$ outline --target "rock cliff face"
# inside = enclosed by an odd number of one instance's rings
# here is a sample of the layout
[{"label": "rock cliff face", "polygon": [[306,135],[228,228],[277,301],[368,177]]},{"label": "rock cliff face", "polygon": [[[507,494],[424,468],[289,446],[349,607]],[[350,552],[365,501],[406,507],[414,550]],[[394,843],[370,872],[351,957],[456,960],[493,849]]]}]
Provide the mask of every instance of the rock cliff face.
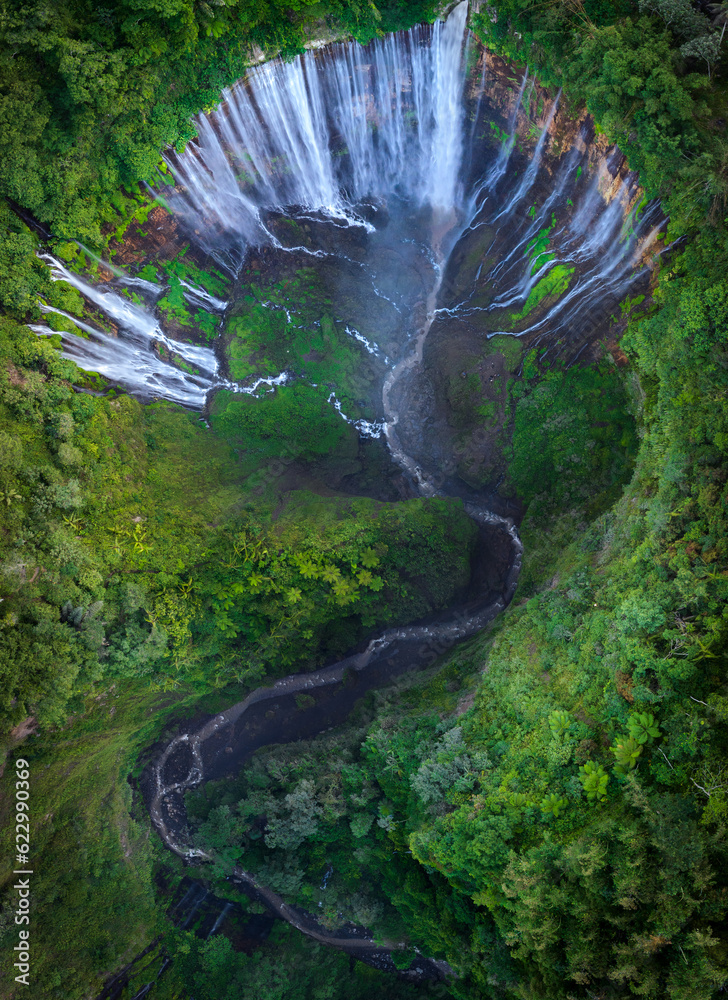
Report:
[{"label": "rock cliff face", "polygon": [[[646,206],[636,177],[583,113],[574,115],[561,95],[550,92],[525,70],[487,52],[466,29],[466,5],[460,4],[444,25],[422,26],[367,46],[331,44],[323,33],[297,61],[259,66],[228,92],[215,112],[197,119],[198,136],[183,154],[168,154],[167,214],[159,205],[117,251],[116,262],[138,275],[144,264],[159,265],[170,277],[170,288],[154,287],[145,302],[161,325],[158,341],[194,339],[198,315],[208,338],[223,330],[215,342],[220,374],[230,380],[302,380],[329,387],[331,404],[366,437],[385,437],[396,464],[434,491],[454,477],[475,490],[495,490],[506,469],[513,384],[532,350],[564,365],[598,358],[605,342],[617,361],[622,299],[644,295],[650,284],[650,256],[660,248],[661,217],[656,206]],[[211,271],[225,275],[224,323],[203,314],[213,300],[193,288],[196,273]],[[306,307],[283,292],[305,280]],[[288,328],[275,331],[268,319],[286,312]],[[180,254],[194,269],[177,275]],[[205,397],[194,384],[195,406]]]},{"label": "rock cliff face", "polygon": [[587,113],[572,114],[567,104],[517,67],[481,49],[473,60],[467,95],[470,131],[464,184],[471,193],[468,217],[447,253],[421,364],[399,383],[393,401],[401,413],[397,430],[404,449],[420,464],[437,469],[438,482],[456,479],[478,489],[496,490],[505,479],[514,384],[522,377],[524,360],[532,350],[565,366],[597,360],[607,352],[620,365],[626,360],[617,345],[627,319],[619,305],[626,295],[638,300],[650,293],[653,258],[662,250],[663,220],[657,205],[646,205],[636,175],[629,171],[625,157],[599,134]]}]

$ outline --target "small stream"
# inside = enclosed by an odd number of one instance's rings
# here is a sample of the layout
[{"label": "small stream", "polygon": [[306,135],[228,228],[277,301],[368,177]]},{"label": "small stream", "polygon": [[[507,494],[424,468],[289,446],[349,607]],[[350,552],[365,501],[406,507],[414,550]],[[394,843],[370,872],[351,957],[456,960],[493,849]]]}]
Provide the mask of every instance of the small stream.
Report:
[{"label": "small stream", "polygon": [[[184,729],[163,748],[146,770],[141,782],[152,822],[168,848],[188,860],[206,860],[206,853],[188,843],[184,794],[204,782],[234,775],[256,750],[269,744],[308,739],[345,721],[357,701],[370,689],[382,687],[403,673],[428,667],[456,643],[478,633],[506,607],[516,588],[523,550],[513,521],[484,510],[471,501],[465,508],[481,529],[480,557],[491,564],[494,550],[500,543],[507,566],[499,593],[487,588],[455,608],[411,625],[388,629],[357,652],[319,671],[292,675],[257,689],[230,708]],[[366,928],[348,927],[332,931],[322,926],[314,916],[292,906],[248,872],[236,866],[230,881],[310,938],[375,962],[381,968],[395,969],[389,952],[404,946],[397,942],[377,943]],[[412,975],[438,978],[448,971],[443,963],[421,957]],[[309,694],[312,704],[305,708],[298,707],[296,695]]]},{"label": "small stream", "polygon": [[[558,153],[559,97],[537,106],[540,92],[526,70],[504,84],[467,29],[467,3],[458,4],[446,21],[386,37],[366,47],[347,42],[284,63],[276,60],[251,70],[211,115],[197,118],[198,138],[182,153],[167,156],[174,183],[163,193],[192,240],[237,282],[248,255],[263,246],[267,260],[314,264],[334,288],[338,321],[377,374],[376,420],[355,419],[344,412],[334,390],[328,402],[364,436],[382,436],[415,496],[459,496],[480,533],[470,593],[458,606],[419,622],[387,629],[335,664],[260,687],[223,712],[187,726],[156,754],[141,780],[152,822],[167,847],[190,862],[208,857],[188,842],[184,794],[202,783],[235,774],[259,747],[308,738],[344,722],[360,697],[409,671],[427,668],[455,644],[475,635],[505,609],[516,591],[523,551],[514,519],[491,511],[494,498],[444,471],[453,444],[433,421],[420,381],[431,329],[451,331],[481,345],[509,319],[508,332],[573,363],[590,347],[608,316],[628,291],[646,284],[650,271],[645,262],[664,222],[657,205],[643,205],[637,181],[617,149],[591,156],[589,126],[582,124]],[[81,366],[99,372],[145,399],[159,397],[202,410],[219,388],[252,394],[286,384],[296,373],[265,374],[244,386],[224,377],[216,349],[197,346],[166,336],[154,311],[163,287],[136,281],[143,304],[130,303],[112,284],[94,286],[48,255],[52,278],[69,283],[115,325],[113,334],[73,318],[84,336],[62,333],[64,351]],[[306,936],[393,971],[391,952],[402,944],[376,942],[367,928],[325,929],[314,916],[291,905],[245,870],[236,867],[230,880]],[[531,318],[514,319],[540,281],[559,267],[570,275],[566,286]],[[411,971],[412,978],[442,978],[450,972],[445,963],[420,957]],[[187,300],[222,315],[228,304],[186,283]],[[310,695],[310,708],[295,704],[299,694]],[[521,147],[526,132],[534,137],[529,153]],[[116,272],[117,286],[137,280]],[[44,336],[54,332],[40,323],[32,328]],[[549,252],[531,253],[540,238]]]}]

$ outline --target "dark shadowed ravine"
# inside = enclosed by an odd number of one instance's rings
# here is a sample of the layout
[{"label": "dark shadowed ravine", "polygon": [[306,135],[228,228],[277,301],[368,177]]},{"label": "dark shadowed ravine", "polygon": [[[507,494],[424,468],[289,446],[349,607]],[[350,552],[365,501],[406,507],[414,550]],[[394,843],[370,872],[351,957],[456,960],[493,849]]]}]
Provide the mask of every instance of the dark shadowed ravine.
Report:
[{"label": "dark shadowed ravine", "polygon": [[[369,689],[382,687],[406,671],[425,668],[455,643],[476,634],[504,609],[514,593],[521,564],[522,547],[513,521],[468,504],[465,508],[481,529],[481,555],[492,566],[494,552],[501,546],[504,564],[503,589],[497,594],[487,583],[483,592],[444,613],[404,627],[390,629],[368,642],[365,648],[319,671],[292,675],[256,689],[232,707],[182,731],[157,754],[143,776],[142,784],[152,820],[166,846],[184,858],[203,860],[210,857],[187,841],[184,793],[206,781],[233,775],[250,755],[263,746],[309,738],[343,722],[355,704]],[[253,875],[236,866],[231,877],[234,883],[303,933],[316,940],[349,952],[378,958],[379,967],[394,968],[388,953],[403,944],[375,942],[366,929],[351,927],[331,931],[322,926],[313,916],[287,904],[280,896],[260,883]],[[423,967],[412,974],[429,977],[441,975],[444,963],[422,959],[414,965]],[[308,694],[315,704],[303,709],[296,704],[296,695]],[[474,578],[484,583],[486,579],[475,566]]]},{"label": "dark shadowed ravine", "polygon": [[[508,334],[569,364],[588,358],[608,316],[627,292],[647,284],[650,254],[663,222],[657,206],[647,204],[621,153],[595,137],[592,123],[563,117],[558,94],[549,97],[529,75],[485,54],[467,30],[467,4],[461,2],[444,22],[386,37],[367,46],[337,44],[287,63],[276,61],[253,69],[212,114],[197,120],[198,138],[181,154],[170,154],[166,202],[197,249],[232,277],[232,300],[244,290],[243,267],[254,256],[275,274],[290,266],[315,268],[334,299],[335,319],[362,347],[362,364],[370,365],[372,390],[358,413],[347,413],[333,387],[328,402],[362,437],[383,438],[412,495],[458,497],[480,530],[469,594],[450,610],[413,624],[388,629],[343,659],[315,672],[295,674],[255,690],[223,712],[187,726],[155,754],[142,780],[152,822],[168,848],[190,861],[209,857],[189,842],[183,795],[202,783],[232,775],[261,746],[306,739],[343,722],[364,692],[429,665],[454,644],[476,634],[507,606],[516,588],[523,553],[511,506],[470,469],[484,468],[487,446],[449,420],[437,380],[450,363],[448,344],[468,345]],[[219,340],[213,348],[183,342],[164,332],[155,311],[163,286],[116,270],[108,283],[94,285],[47,255],[55,279],[69,282],[119,329],[114,337],[77,320],[84,335],[62,334],[67,355],[145,399],[161,397],[204,412],[216,390],[255,395],[304,378],[296,370],[264,371],[243,383],[231,379]],[[230,880],[304,934],[390,969],[395,942],[376,942],[365,928],[330,930],[237,867]],[[231,304],[183,282],[185,299],[223,318]],[[421,958],[409,974],[437,979],[448,972],[445,964]],[[307,709],[295,702],[301,692],[309,696]],[[119,293],[132,286],[134,303]]]}]

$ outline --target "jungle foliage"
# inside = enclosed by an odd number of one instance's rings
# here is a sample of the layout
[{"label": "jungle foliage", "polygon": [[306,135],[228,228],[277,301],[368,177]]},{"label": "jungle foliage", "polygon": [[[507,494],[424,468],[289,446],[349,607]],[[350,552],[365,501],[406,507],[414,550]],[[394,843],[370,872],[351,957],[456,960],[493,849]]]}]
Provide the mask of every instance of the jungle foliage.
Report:
[{"label": "jungle foliage", "polygon": [[[634,314],[622,342],[640,379],[629,383],[641,438],[632,480],[620,498],[622,480],[588,415],[602,403],[586,371],[572,379],[530,358],[513,390],[514,438],[509,474],[528,506],[522,528],[527,559],[516,601],[492,632],[454,655],[431,683],[372,697],[369,713],[336,737],[260,752],[237,784],[209,788],[189,802],[199,841],[218,853],[218,879],[235,863],[254,870],[308,909],[373,924],[381,938],[396,935],[448,960],[462,977],[449,987],[457,997],[704,999],[721,993],[728,975],[725,934],[728,802],[726,669],[728,386],[728,241],[725,233],[726,143],[719,115],[726,99],[717,59],[703,77],[695,54],[721,24],[684,4],[535,6],[508,2],[483,8],[477,25],[487,41],[511,56],[539,60],[541,73],[580,91],[611,139],[620,140],[651,192],[663,194],[673,215],[672,233],[688,236],[687,250],[667,257],[652,302]],[[614,445],[636,454],[631,423],[617,407]],[[590,485],[588,456],[602,472]],[[578,452],[581,459],[570,476],[569,456]],[[333,746],[345,762],[332,767]]]},{"label": "jungle foliage", "polygon": [[0,11],[0,194],[23,206],[60,236],[100,245],[102,227],[118,224],[118,191],[155,178],[162,148],[168,145],[184,145],[194,134],[191,116],[219,101],[220,90],[241,76],[256,49],[290,56],[301,50],[307,39],[323,30],[356,37],[365,42],[382,32],[434,17],[432,0],[375,5],[361,0],[265,0],[111,0],[100,6],[90,0],[63,0],[59,4],[40,0],[8,0]]},{"label": "jungle foliage", "polygon": [[[517,600],[492,630],[461,649],[429,680],[373,696],[351,726],[312,743],[261,752],[236,784],[207,789],[189,804],[197,838],[220,856],[210,875],[221,886],[232,862],[246,865],[333,925],[342,914],[447,959],[461,976],[448,986],[460,998],[705,1000],[725,989],[728,791],[727,590],[728,317],[726,208],[725,63],[718,57],[724,5],[596,0],[546,5],[500,0],[483,6],[473,25],[488,45],[564,85],[575,108],[584,100],[611,141],[619,141],[650,193],[662,196],[685,250],[666,255],[653,300],[632,321],[622,343],[637,373],[631,390],[641,438],[632,482],[609,509],[602,500],[623,478],[612,460],[617,445],[632,455],[631,423],[619,415],[619,443],[590,432],[599,402],[586,375],[576,395],[587,420],[573,421],[573,399],[557,374],[534,370],[514,397],[513,480],[525,502],[526,563]],[[245,684],[326,658],[380,622],[411,618],[447,603],[466,580],[472,532],[456,504],[390,505],[313,495],[277,496],[275,427],[283,419],[293,455],[316,456],[284,395],[252,448],[247,409],[223,396],[211,430],[173,407],[73,390],[99,390],[46,342],[5,316],[0,323],[0,443],[2,719],[7,728],[33,712],[45,731],[25,744],[40,765],[37,801],[46,803],[35,837],[43,862],[38,972],[46,996],[76,996],[164,929],[178,970],[162,987],[177,998],[193,983],[203,997],[248,988],[275,997],[362,995],[376,988],[361,972],[353,983],[338,955],[311,959],[289,941],[261,957],[234,956],[222,937],[205,944],[170,930],[152,901],[155,860],[123,782],[136,749],[162,733],[148,722],[210,687]],[[65,236],[99,244],[139,207],[119,191],[154,177],[162,147],[191,137],[190,117],[240,73],[254,45],[291,55],[322,18],[360,38],[433,14],[431,5],[204,3],[199,0],[71,0],[54,4],[7,2],[0,12],[0,136],[2,193]],[[0,292],[5,312],[25,320],[40,295],[63,308],[35,255],[37,240],[5,204],[0,239]],[[597,496],[566,472],[575,445],[593,452]],[[11,947],[10,909],[2,913],[3,947]],[[346,424],[329,429],[344,449]],[[537,438],[544,417],[558,433]],[[103,704],[116,691],[125,712]],[[320,398],[299,401],[315,413]]]},{"label": "jungle foliage", "polygon": [[[588,499],[560,491],[559,478],[534,480],[524,526],[526,566],[517,599],[492,631],[453,655],[429,683],[374,695],[368,712],[340,736],[261,752],[237,785],[211,787],[189,803],[201,843],[218,852],[221,877],[233,862],[259,872],[306,907],[374,924],[382,937],[399,936],[449,961],[462,977],[449,986],[457,997],[579,998],[598,997],[703,998],[719,995],[726,980],[725,919],[728,803],[726,649],[726,383],[727,333],[722,277],[728,267],[728,252],[710,230],[696,239],[663,278],[652,311],[633,321],[623,343],[640,364],[642,441],[632,481],[612,509],[588,517]],[[550,419],[569,413],[569,403],[543,381]],[[548,508],[549,494],[561,496],[558,506]],[[330,865],[325,894],[318,888]],[[547,530],[538,547],[527,542]]]},{"label": "jungle foliage", "polygon": [[[0,553],[3,594],[0,640],[3,726],[9,727],[32,713],[43,725],[62,723],[98,685],[117,678],[139,678],[159,689],[220,686],[319,662],[330,653],[330,625],[344,613],[350,621],[348,639],[356,642],[366,631],[397,616],[404,622],[446,605],[458,589],[468,585],[470,552],[475,530],[457,502],[438,500],[385,505],[364,499],[331,499],[306,493],[277,495],[280,470],[263,468],[253,490],[224,439],[205,429],[197,416],[164,404],[143,406],[130,397],[106,398],[72,390],[78,373],[73,363],[62,359],[51,343],[6,318],[0,327],[0,483],[3,514]],[[279,412],[277,427],[299,458],[305,458],[308,428],[293,412],[289,431]],[[330,408],[336,427],[348,427]]]},{"label": "jungle foliage", "polygon": [[426,983],[413,984],[397,981],[391,974],[351,960],[347,955],[306,940],[288,926],[278,924],[266,943],[265,949],[249,955],[235,951],[227,936],[216,936],[205,942],[189,933],[179,933],[174,943],[177,958],[168,976],[157,985],[159,1000],[174,1000],[192,986],[200,1000],[236,1000],[253,995],[257,1000],[338,1000],[344,996],[352,1000],[369,1000],[372,996],[385,997],[389,1000],[440,1000],[448,994],[441,985]]}]

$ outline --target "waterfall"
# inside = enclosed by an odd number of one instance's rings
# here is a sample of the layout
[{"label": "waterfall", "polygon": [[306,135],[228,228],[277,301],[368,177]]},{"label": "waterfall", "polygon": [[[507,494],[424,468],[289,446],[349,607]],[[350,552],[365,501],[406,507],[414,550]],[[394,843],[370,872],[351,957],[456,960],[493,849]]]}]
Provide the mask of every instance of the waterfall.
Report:
[{"label": "waterfall", "polygon": [[[525,254],[525,248],[547,222],[551,212],[565,196],[566,189],[582,156],[578,145],[574,145],[564,165],[556,179],[552,190],[523,233],[514,244],[510,252],[505,254],[491,272],[491,279],[501,274],[510,272]],[[516,288],[515,296],[509,301],[499,302],[497,298],[490,308],[497,304],[508,305],[517,300],[526,296],[533,282],[528,280],[529,273],[527,269],[520,287]]]},{"label": "waterfall", "polygon": [[560,90],[552,105],[533,154],[523,178],[514,193],[500,212],[496,216],[493,222],[510,213],[516,205],[532,187],[541,164],[544,146],[557,110],[561,92]]},{"label": "waterfall", "polygon": [[209,890],[205,888],[202,889],[202,894],[198,896],[191,908],[184,921],[181,925],[181,929],[186,930],[192,923],[200,907],[208,897]]},{"label": "waterfall", "polygon": [[469,199],[468,214],[473,220],[483,204],[480,200],[480,195],[493,191],[506,172],[516,138],[516,129],[519,111],[522,105],[525,89],[529,79],[528,69],[526,69],[521,81],[515,104],[509,122],[508,138],[501,144],[499,152],[494,162],[480,183],[476,184],[473,192]]},{"label": "waterfall", "polygon": [[[326,255],[303,247],[284,248],[266,226],[266,212],[296,209],[372,229],[357,213],[363,201],[384,201],[393,194],[448,217],[462,196],[460,169],[463,153],[462,125],[467,3],[463,2],[442,22],[386,37],[366,47],[353,43],[339,44],[285,63],[277,59],[253,69],[235,87],[223,92],[223,100],[216,112],[196,118],[198,137],[183,155],[166,157],[177,184],[166,196],[171,209],[222,266],[236,273],[250,242],[267,242],[282,249]],[[39,255],[50,267],[52,280],[69,282],[112,326],[112,333],[65,313],[79,331],[61,333],[66,356],[147,398],[160,396],[193,408],[202,409],[211,388],[222,387],[251,393],[264,383],[271,387],[287,382],[288,374],[258,379],[248,388],[220,379],[215,351],[169,338],[151,308],[164,291],[161,285],[130,275],[81,248],[113,274],[115,285],[136,287],[144,294],[147,306],[132,301],[110,285],[92,285],[49,254]],[[222,315],[228,304],[182,279],[185,297],[193,305]],[[329,401],[364,436],[379,436],[381,424],[347,418],[333,392]],[[372,290],[399,311],[400,307],[372,282]],[[55,331],[35,323],[32,328],[43,336]],[[358,333],[355,338],[369,350],[369,339]]]},{"label": "waterfall", "polygon": [[386,200],[393,192],[446,214],[456,207],[462,195],[460,178],[465,70],[462,53],[466,32],[467,3],[461,2],[445,21],[388,36],[365,47],[355,43],[343,43],[300,56],[290,63],[275,60],[252,69],[243,81],[223,93],[223,102],[213,114],[196,119],[198,137],[181,156],[169,155],[166,160],[178,186],[166,194],[167,203],[191,230],[201,234],[206,250],[224,266],[237,268],[246,244],[265,238],[264,213],[274,209],[285,211],[295,206],[345,218],[357,217],[357,206],[370,199]]},{"label": "waterfall", "polygon": [[[212,350],[168,337],[152,314],[109,287],[90,284],[72,272],[50,254],[42,254],[39,258],[50,266],[53,281],[65,281],[78,291],[106,317],[113,322],[116,333],[103,331],[63,311],[41,305],[41,311],[59,313],[68,318],[79,328],[79,334],[62,332],[65,355],[78,363],[80,367],[96,372],[132,389],[145,398],[160,396],[195,409],[203,408],[209,390],[219,383],[217,358]],[[46,327],[34,326],[35,332],[46,335],[56,333]],[[160,349],[181,360],[176,364],[162,356]]]},{"label": "waterfall", "polygon": [[217,917],[211,929],[207,935],[206,940],[214,936],[222,925],[229,911],[233,905],[231,902],[227,902],[222,910]]},{"label": "waterfall", "polygon": [[[472,40],[466,27],[467,3],[461,2],[445,20],[389,35],[364,47],[354,42],[333,44],[285,63],[277,59],[251,69],[243,80],[223,93],[220,106],[196,119],[197,137],[182,154],[168,153],[166,159],[174,184],[164,191],[165,201],[200,252],[213,258],[232,278],[232,295],[248,247],[267,244],[271,253],[310,258],[304,266],[356,268],[362,294],[395,313],[398,341],[383,340],[376,325],[366,326],[367,316],[335,315],[339,328],[384,368],[382,397],[375,420],[348,415],[330,384],[329,403],[362,436],[385,436],[395,458],[420,481],[422,472],[397,443],[395,407],[401,407],[394,385],[420,363],[429,327],[437,313],[475,322],[479,314],[501,315],[505,330],[542,340],[557,333],[562,342],[576,341],[631,286],[642,251],[659,235],[658,212],[651,210],[633,225],[626,226],[637,180],[629,174],[609,199],[620,156],[616,149],[581,184],[585,132],[560,161],[549,145],[560,97],[548,104],[531,155],[521,147],[536,82],[526,68],[505,118],[494,111],[484,90],[489,69],[484,55],[477,71],[480,86],[469,87],[466,68]],[[303,377],[294,370],[256,373],[244,386],[222,378],[216,350],[167,335],[157,312],[165,287],[99,260],[113,279],[94,285],[48,254],[42,254],[54,281],[66,281],[92,306],[83,319],[43,303],[43,313],[59,313],[77,328],[61,334],[65,355],[145,398],[162,397],[201,410],[215,388],[257,395]],[[441,302],[440,286],[453,247],[469,238],[486,240],[470,286],[457,301]],[[555,302],[548,298],[526,330],[518,312],[547,273],[560,265],[570,278]],[[181,290],[188,303],[211,314],[220,328],[229,303],[182,277]],[[405,263],[427,286],[402,293],[384,260],[402,260],[398,247],[407,244],[418,248]],[[281,217],[305,226],[309,241],[281,232]],[[350,255],[336,232],[358,233],[357,253]],[[529,247],[546,232],[548,249],[531,257]],[[501,138],[499,146],[481,141],[489,123]],[[502,319],[492,318],[482,332],[489,336]],[[35,333],[51,335],[50,326],[33,324]],[[392,238],[380,237],[394,217]],[[382,239],[390,257],[379,257]]]}]

